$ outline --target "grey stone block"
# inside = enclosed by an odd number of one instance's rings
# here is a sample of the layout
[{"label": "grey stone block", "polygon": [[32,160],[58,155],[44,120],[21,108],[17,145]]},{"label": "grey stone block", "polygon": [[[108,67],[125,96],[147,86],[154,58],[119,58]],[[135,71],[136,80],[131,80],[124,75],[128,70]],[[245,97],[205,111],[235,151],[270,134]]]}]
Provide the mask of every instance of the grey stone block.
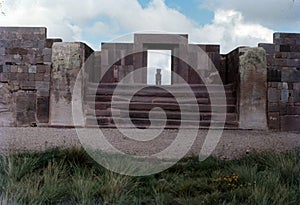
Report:
[{"label": "grey stone block", "polygon": [[49,90],[50,88],[50,82],[38,81],[36,83],[35,81],[35,86],[37,90]]},{"label": "grey stone block", "polygon": [[9,73],[9,79],[10,81],[14,81],[18,80],[18,73]]},{"label": "grey stone block", "polygon": [[35,90],[35,82],[33,81],[21,81],[20,84],[20,88],[23,90]]},{"label": "grey stone block", "polygon": [[49,97],[38,97],[37,100],[37,118],[40,124],[41,123],[48,123],[49,121]]},{"label": "grey stone block", "polygon": [[28,75],[29,77],[28,73],[18,73],[17,76],[17,80],[20,81],[28,81]]},{"label": "grey stone block", "polygon": [[13,65],[11,66],[10,67],[11,73],[17,73],[18,71],[18,66],[14,65]]},{"label": "grey stone block", "polygon": [[281,71],[280,69],[268,69],[268,82],[281,82],[281,77],[282,79],[281,74],[282,76]]},{"label": "grey stone block", "polygon": [[288,85],[285,81],[282,85],[281,96],[281,102],[283,103],[287,103],[289,99],[289,94]]},{"label": "grey stone block", "polygon": [[279,103],[268,103],[268,112],[279,112],[280,110]]},{"label": "grey stone block", "polygon": [[296,68],[290,68],[286,67],[288,68],[283,68],[281,72],[282,82],[286,82],[290,83],[297,82],[297,72],[298,72]]},{"label": "grey stone block", "polygon": [[300,116],[298,115],[289,115],[285,116],[282,116],[281,119],[281,130],[284,131],[300,131]]},{"label": "grey stone block", "polygon": [[300,103],[300,91],[298,90],[294,90],[294,97],[293,95],[294,99],[295,104],[296,103]]},{"label": "grey stone block", "polygon": [[278,130],[280,130],[280,116],[278,112],[273,112],[275,113],[271,112],[273,113],[268,113],[268,125],[269,129]]},{"label": "grey stone block", "polygon": [[37,71],[37,66],[29,66],[28,71],[28,73],[33,74],[35,74]]},{"label": "grey stone block", "polygon": [[273,44],[260,43],[259,45],[258,43],[258,47],[263,47],[261,48],[265,49],[266,53],[269,54],[274,54],[275,52],[275,45]]},{"label": "grey stone block", "polygon": [[297,41],[297,38],[275,38],[274,41],[275,44],[280,45],[295,45]]},{"label": "grey stone block", "polygon": [[289,49],[289,52],[300,52],[300,45],[291,45]]},{"label": "grey stone block", "polygon": [[300,115],[300,106],[288,106],[287,109],[287,115]]},{"label": "grey stone block", "polygon": [[282,116],[287,114],[287,104],[285,103],[280,103],[280,115]]},{"label": "grey stone block", "polygon": [[33,73],[29,73],[28,78],[29,81],[35,81],[35,74]]},{"label": "grey stone block", "polygon": [[35,81],[44,81],[44,73],[36,73],[35,76]]},{"label": "grey stone block", "polygon": [[268,91],[268,101],[272,103],[275,103],[280,101],[280,90],[279,90],[275,88],[269,88]]},{"label": "grey stone block", "polygon": [[5,83],[10,81],[9,76],[9,74],[7,73],[0,73],[0,82]]}]

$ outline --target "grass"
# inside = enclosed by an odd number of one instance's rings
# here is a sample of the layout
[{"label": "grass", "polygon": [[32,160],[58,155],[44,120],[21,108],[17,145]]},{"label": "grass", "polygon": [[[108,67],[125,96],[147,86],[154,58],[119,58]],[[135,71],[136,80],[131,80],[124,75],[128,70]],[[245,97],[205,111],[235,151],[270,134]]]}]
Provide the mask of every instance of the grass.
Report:
[{"label": "grass", "polygon": [[174,205],[224,204],[233,205],[237,204],[278,205],[295,205],[300,204],[300,152],[291,152],[282,154],[270,153],[263,153],[250,155],[238,160],[230,161],[223,161],[213,158],[209,158],[203,162],[198,162],[197,158],[190,158],[184,159],[169,169],[156,175],[141,177],[132,177],[120,175],[106,170],[96,163],[81,149],[60,150],[56,149],[42,153],[27,153],[0,157],[0,204],[23,204],[88,204],[103,204],[107,205],[114,204],[127,205],[170,204]]}]

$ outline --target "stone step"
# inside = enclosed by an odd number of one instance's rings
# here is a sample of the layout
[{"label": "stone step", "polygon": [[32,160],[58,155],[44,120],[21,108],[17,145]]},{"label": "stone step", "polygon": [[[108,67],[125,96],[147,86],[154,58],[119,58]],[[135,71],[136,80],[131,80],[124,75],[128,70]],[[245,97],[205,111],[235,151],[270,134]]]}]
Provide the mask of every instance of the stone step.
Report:
[{"label": "stone step", "polygon": [[[118,89],[127,90],[132,90],[132,88],[140,90],[140,89],[145,88],[145,84],[129,84],[101,83],[102,84],[94,83],[90,83],[90,81],[87,85],[88,88],[93,89],[99,89],[110,90],[108,89],[114,90],[118,85]],[[222,85],[216,84],[210,84],[206,85],[202,84],[189,84],[190,89],[195,90],[207,90],[207,86],[208,88],[209,86],[210,90],[218,91],[222,89],[227,90],[235,90],[235,85],[233,84]],[[185,91],[186,89],[186,84],[175,84],[171,85],[162,85],[158,87],[170,90]],[[154,85],[149,85],[148,88],[158,88]]]},{"label": "stone step", "polygon": [[[187,93],[187,91],[175,91],[171,92],[171,93],[164,90],[159,89],[155,89],[151,90],[144,89],[133,94],[136,96],[142,96],[146,97],[150,96],[159,97],[184,97],[188,98],[193,97],[199,98],[218,97],[226,96],[227,97],[235,97],[236,93],[230,90],[226,90],[225,92],[214,91],[214,92],[209,93],[206,91],[194,91],[193,95],[192,93]],[[121,96],[130,96],[134,95],[130,92],[126,90],[122,91],[124,90],[119,91],[115,94],[113,90],[101,90],[103,89],[95,91],[88,90],[86,94],[87,97],[94,96],[111,96],[113,95],[118,97]]]},{"label": "stone step", "polygon": [[[130,111],[131,110],[144,110],[148,111],[154,108],[159,107],[167,111],[189,112],[194,112],[197,107],[198,107],[199,112],[211,112],[211,107],[212,105],[206,105],[184,104],[180,106],[178,104],[156,103],[147,103],[131,102],[129,106]],[[87,103],[88,107],[89,108],[97,110],[106,110],[110,108],[114,109],[127,110],[128,108],[128,103],[121,102],[117,102],[112,104],[109,102],[97,102],[95,103]],[[224,108],[227,108],[227,113],[232,113],[236,112],[236,105],[213,105],[213,107],[214,107],[216,112],[222,112]]]},{"label": "stone step", "polygon": [[[207,97],[201,98],[192,98],[180,97],[176,99],[175,98],[167,97],[163,97],[151,96],[147,97],[137,96],[129,97],[131,96],[125,97],[127,96],[112,96],[98,95],[94,97],[92,96],[87,96],[85,100],[85,102],[111,102],[113,98],[114,102],[128,102],[151,103],[168,103],[172,104],[177,102],[181,104],[193,104],[196,100],[198,104],[212,104],[210,103],[211,99]],[[236,98],[232,97],[227,97],[226,100],[227,104],[236,104]],[[214,98],[215,104],[219,104],[223,102],[223,98]]]},{"label": "stone step", "polygon": [[106,96],[107,97],[115,96],[116,97],[123,97],[125,96],[126,98],[134,96],[147,97],[167,97],[171,98],[175,97],[180,98],[180,97],[185,98],[189,98],[193,97],[198,98],[210,98],[214,97],[215,98],[222,97],[231,98],[236,97],[236,93],[232,91],[225,91],[224,93],[220,92],[215,92],[209,93],[206,91],[199,91],[195,92],[192,94],[188,93],[185,91],[178,91],[170,93],[162,90],[151,91],[147,90],[141,90],[136,93],[133,94],[127,91],[121,91],[117,93],[109,92],[111,91],[102,90],[98,90],[94,93],[89,91],[88,90],[85,96],[88,98],[98,97],[102,98]]},{"label": "stone step", "polygon": [[126,127],[124,128],[129,128],[133,126],[129,123],[131,121],[134,126],[137,127],[144,128],[148,128],[152,121],[153,125],[152,123],[153,128],[162,128],[160,127],[169,128],[178,128],[181,126],[186,128],[199,127],[205,127],[207,128],[211,126],[217,128],[222,128],[222,126],[229,128],[237,128],[238,126],[238,122],[236,121],[227,121],[224,123],[216,121],[215,122],[207,121],[200,121],[178,120],[172,120],[168,119],[166,122],[158,119],[153,119],[150,121],[149,119],[131,118],[113,118],[115,119],[107,118],[97,118],[97,121],[93,118],[87,118],[86,121],[86,126],[88,127],[95,126],[102,127],[109,126],[113,126],[117,121],[118,125],[120,125]]},{"label": "stone step", "polygon": [[[212,115],[214,118],[214,120],[218,121],[223,120],[223,114],[215,114],[202,112],[198,113],[188,112],[180,112],[172,111],[174,112],[166,111],[165,114],[167,115],[168,119],[185,120],[193,120],[197,117],[201,120],[207,121],[212,119]],[[89,109],[86,114],[88,116],[95,116],[100,118],[107,117],[111,117],[114,112],[114,116],[125,117],[125,118],[128,116],[128,112],[119,110],[107,110],[95,111],[91,109]],[[131,111],[129,112],[129,116],[132,118],[149,118],[149,111],[141,111],[137,110],[139,111]],[[226,113],[226,121],[237,121],[237,114],[235,113]],[[160,119],[161,117],[161,113],[156,111],[152,111],[151,113],[151,117],[155,119]]]}]

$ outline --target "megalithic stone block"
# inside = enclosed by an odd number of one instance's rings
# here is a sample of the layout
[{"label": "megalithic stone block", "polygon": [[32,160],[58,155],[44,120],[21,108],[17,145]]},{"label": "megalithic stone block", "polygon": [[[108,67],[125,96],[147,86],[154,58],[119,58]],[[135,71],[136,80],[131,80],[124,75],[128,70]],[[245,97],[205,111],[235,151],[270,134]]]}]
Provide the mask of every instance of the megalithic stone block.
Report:
[{"label": "megalithic stone block", "polygon": [[267,103],[267,70],[266,53],[263,48],[248,48],[243,50],[246,52],[240,56],[239,69],[240,82],[240,86],[238,95],[239,111],[239,127],[243,129],[259,129],[263,130],[267,129],[267,117],[266,113]]},{"label": "megalithic stone block", "polygon": [[[50,125],[55,126],[77,126],[73,124],[72,111],[72,107],[73,91],[76,80],[84,63],[86,60],[86,51],[90,53],[91,49],[86,45],[82,43],[54,43],[52,47],[52,70],[51,74],[52,86],[50,90]],[[84,124],[79,125],[83,126]]]}]

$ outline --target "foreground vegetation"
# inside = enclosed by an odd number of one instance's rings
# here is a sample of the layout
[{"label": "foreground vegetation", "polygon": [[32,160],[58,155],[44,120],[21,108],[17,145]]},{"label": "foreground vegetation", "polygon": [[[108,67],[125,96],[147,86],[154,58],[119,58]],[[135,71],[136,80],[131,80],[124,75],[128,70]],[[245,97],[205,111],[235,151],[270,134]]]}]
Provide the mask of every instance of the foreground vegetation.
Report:
[{"label": "foreground vegetation", "polygon": [[20,154],[7,157],[2,156],[0,160],[0,204],[108,204],[122,204],[126,205],[139,204],[179,204],[198,204],[256,204],[260,205],[281,204],[300,204],[300,153],[294,152],[283,154],[268,153],[251,155],[237,161],[222,161],[212,158],[200,163],[196,158],[184,159],[166,171],[152,176],[142,177],[131,177],[119,175],[106,170],[93,161],[83,150],[74,149],[70,150],[53,150],[41,154],[34,153]]}]

